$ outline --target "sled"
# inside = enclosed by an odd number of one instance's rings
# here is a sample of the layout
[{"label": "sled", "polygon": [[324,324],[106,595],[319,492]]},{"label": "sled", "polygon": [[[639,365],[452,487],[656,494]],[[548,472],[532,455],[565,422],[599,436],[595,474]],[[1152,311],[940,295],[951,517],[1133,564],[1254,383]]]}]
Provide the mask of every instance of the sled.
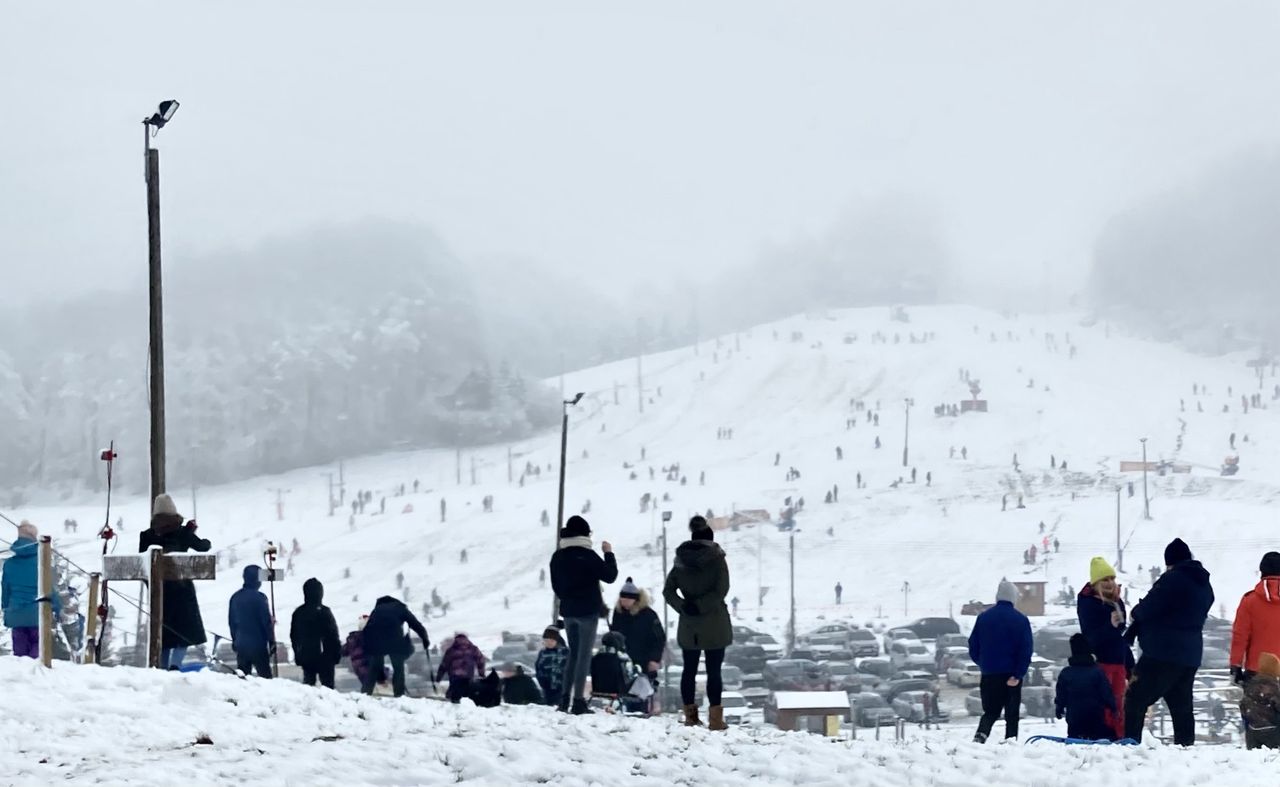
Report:
[{"label": "sled", "polygon": [[1039,741],[1047,741],[1061,744],[1074,745],[1138,745],[1138,742],[1130,738],[1125,738],[1114,741],[1106,740],[1094,740],[1064,737],[1043,735],[1036,735],[1028,739],[1025,743],[1028,744]]}]

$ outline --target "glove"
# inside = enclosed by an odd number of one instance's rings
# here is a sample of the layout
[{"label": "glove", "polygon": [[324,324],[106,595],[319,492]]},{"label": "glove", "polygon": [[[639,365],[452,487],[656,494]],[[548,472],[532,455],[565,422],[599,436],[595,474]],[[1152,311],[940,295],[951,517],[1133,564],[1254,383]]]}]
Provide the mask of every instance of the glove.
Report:
[{"label": "glove", "polygon": [[693,616],[697,616],[700,614],[698,606],[694,601],[686,599],[683,604],[683,614]]},{"label": "glove", "polygon": [[1248,679],[1244,669],[1238,666],[1233,666],[1231,670],[1232,679],[1235,684],[1243,685]]},{"label": "glove", "polygon": [[185,528],[189,531],[194,533],[197,529],[197,525],[196,520],[192,519],[186,523]]}]

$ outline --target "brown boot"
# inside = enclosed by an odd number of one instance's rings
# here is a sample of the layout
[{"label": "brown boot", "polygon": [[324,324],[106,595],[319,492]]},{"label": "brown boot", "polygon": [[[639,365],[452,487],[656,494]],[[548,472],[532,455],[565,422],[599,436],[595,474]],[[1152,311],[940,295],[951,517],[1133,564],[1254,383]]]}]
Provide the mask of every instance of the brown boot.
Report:
[{"label": "brown boot", "polygon": [[684,717],[683,726],[702,726],[702,722],[699,718],[697,705],[683,705]]},{"label": "brown boot", "polygon": [[723,707],[719,705],[709,706],[709,712],[708,729],[712,731],[720,731],[727,730],[727,726],[724,720]]}]

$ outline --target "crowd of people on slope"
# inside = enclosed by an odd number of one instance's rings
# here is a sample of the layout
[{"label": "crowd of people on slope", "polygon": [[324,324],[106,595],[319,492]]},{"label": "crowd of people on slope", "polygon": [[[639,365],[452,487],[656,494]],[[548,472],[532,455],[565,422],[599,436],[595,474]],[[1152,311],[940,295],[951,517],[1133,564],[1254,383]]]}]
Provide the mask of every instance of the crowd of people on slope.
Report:
[{"label": "crowd of people on slope", "polygon": [[[1059,718],[1066,717],[1069,738],[1088,740],[1132,740],[1140,743],[1149,708],[1163,699],[1172,722],[1174,744],[1190,747],[1195,741],[1193,690],[1203,651],[1203,627],[1214,602],[1210,576],[1182,539],[1174,539],[1164,550],[1165,569],[1145,597],[1130,612],[1125,606],[1114,570],[1101,556],[1091,559],[1090,580],[1077,595],[1077,615],[1081,632],[1070,639],[1071,657],[1057,679],[1055,704]],[[1280,747],[1280,627],[1280,553],[1270,551],[1261,559],[1259,584],[1242,598],[1233,625],[1230,660],[1235,681],[1243,687],[1242,714],[1247,748]],[[982,672],[980,691],[983,713],[973,740],[983,743],[1002,714],[1007,738],[1017,738],[1021,687],[1033,653],[1029,620],[1014,607],[1019,592],[1012,583],[1001,581],[995,606],[979,615],[970,639],[970,654]],[[1132,646],[1136,640],[1142,655],[1135,662]]]}]

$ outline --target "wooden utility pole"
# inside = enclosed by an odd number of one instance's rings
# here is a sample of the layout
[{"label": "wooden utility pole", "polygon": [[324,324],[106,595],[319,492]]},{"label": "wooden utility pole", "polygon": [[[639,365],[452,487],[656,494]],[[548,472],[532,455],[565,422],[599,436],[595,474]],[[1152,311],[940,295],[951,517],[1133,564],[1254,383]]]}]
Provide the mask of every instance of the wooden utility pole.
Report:
[{"label": "wooden utility pole", "polygon": [[86,630],[84,663],[89,664],[96,663],[98,632],[98,618],[99,590],[101,574],[95,572],[90,574],[88,597],[88,606],[90,614],[86,616]]},{"label": "wooden utility pole", "polygon": [[38,609],[39,619],[39,655],[41,663],[50,668],[53,654],[53,581],[51,537],[46,535],[40,537],[38,549],[38,590],[40,601]]},{"label": "wooden utility pole", "polygon": [[276,495],[276,504],[278,521],[283,521],[284,517],[283,512],[283,496],[288,493],[291,493],[291,489],[272,488],[268,490]]},{"label": "wooden utility pole", "polygon": [[[159,171],[159,151],[150,147],[148,135],[145,153],[145,173],[147,196],[149,258],[149,380],[150,412],[150,481],[151,501],[166,490],[165,464],[166,455],[165,434],[165,402],[160,218]],[[144,124],[144,133],[149,134],[150,128]]]},{"label": "wooden utility pole", "polygon": [[329,511],[329,516],[332,517],[335,511],[336,501],[334,494],[334,474],[331,472],[327,474],[328,482],[328,499],[329,503],[328,507]]}]

